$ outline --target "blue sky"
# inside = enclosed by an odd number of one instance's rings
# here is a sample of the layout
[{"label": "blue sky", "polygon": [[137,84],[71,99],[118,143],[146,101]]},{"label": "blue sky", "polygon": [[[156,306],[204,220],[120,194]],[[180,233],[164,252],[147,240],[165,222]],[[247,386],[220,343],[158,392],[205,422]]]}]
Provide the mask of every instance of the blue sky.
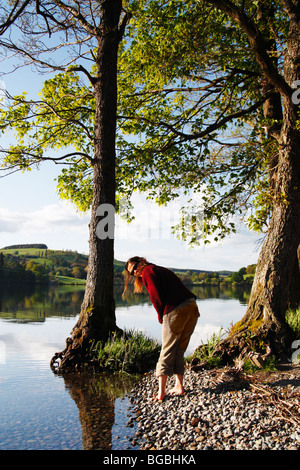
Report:
[{"label": "blue sky", "polygon": [[[18,172],[0,180],[0,248],[8,245],[20,243],[45,243],[51,249],[69,249],[88,254],[88,232],[89,214],[79,214],[72,204],[61,200],[56,192],[56,184],[54,180],[60,172],[61,167],[46,161],[39,169],[24,173]],[[155,263],[171,267],[211,270],[237,270],[257,261],[259,251],[258,236],[250,232],[242,224],[237,234],[227,238],[220,244],[213,243],[208,246],[189,249],[185,243],[175,239],[168,230],[167,221],[171,209],[154,206],[138,195],[135,197],[136,221],[130,226],[122,225],[118,218],[115,245],[115,259],[125,260],[134,255],[143,256]],[[47,78],[38,76],[29,70],[21,69],[16,74],[2,77],[4,85],[10,93],[15,94],[27,90],[35,95],[43,80]],[[163,233],[149,234],[149,224],[163,223],[164,227]],[[9,143],[1,136],[3,148]]]}]

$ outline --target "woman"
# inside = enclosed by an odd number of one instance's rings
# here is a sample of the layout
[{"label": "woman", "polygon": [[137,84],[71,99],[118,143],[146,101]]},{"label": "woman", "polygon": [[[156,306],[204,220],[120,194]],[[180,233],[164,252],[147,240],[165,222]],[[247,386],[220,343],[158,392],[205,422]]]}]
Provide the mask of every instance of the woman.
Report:
[{"label": "woman", "polygon": [[162,325],[162,347],[159,359],[156,368],[156,376],[158,377],[159,389],[155,399],[161,402],[165,396],[165,390],[168,376],[175,374],[176,379],[174,388],[168,392],[173,395],[184,395],[183,383],[184,367],[184,353],[186,350],[191,336],[195,328],[199,315],[198,307],[195,300],[196,296],[184,286],[180,279],[169,269],[147,262],[145,258],[135,256],[129,259],[125,265],[127,276],[123,296],[126,291],[130,275],[135,277],[134,286],[134,293],[141,293],[143,290],[143,286],[145,286],[150,296],[151,301],[156,310],[158,316],[158,320]]}]

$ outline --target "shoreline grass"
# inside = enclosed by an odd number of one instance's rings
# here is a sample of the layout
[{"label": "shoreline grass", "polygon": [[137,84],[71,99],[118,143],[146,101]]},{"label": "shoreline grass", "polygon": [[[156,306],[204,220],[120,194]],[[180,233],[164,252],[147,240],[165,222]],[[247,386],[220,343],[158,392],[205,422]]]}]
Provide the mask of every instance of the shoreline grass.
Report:
[{"label": "shoreline grass", "polygon": [[298,338],[300,339],[300,307],[296,308],[298,309],[292,310],[288,310],[286,314],[286,321],[292,330],[293,330],[297,337]]},{"label": "shoreline grass", "polygon": [[142,373],[147,372],[155,366],[159,356],[161,346],[157,341],[145,336],[142,332],[134,330],[125,330],[121,336],[116,334],[109,338],[105,344],[99,342],[91,346],[91,353],[98,363],[99,368],[103,371],[114,372],[119,371],[131,373]]}]

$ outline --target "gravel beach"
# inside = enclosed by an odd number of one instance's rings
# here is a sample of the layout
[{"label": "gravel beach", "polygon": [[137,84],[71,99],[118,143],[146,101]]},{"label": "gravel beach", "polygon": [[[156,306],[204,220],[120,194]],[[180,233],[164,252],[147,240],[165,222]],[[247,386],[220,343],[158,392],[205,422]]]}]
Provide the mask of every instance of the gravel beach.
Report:
[{"label": "gravel beach", "polygon": [[[284,371],[264,372],[248,375],[229,369],[195,372],[187,369],[184,382],[186,393],[181,397],[166,396],[162,403],[154,402],[152,397],[157,390],[157,380],[152,372],[148,374],[136,385],[130,394],[130,400],[133,405],[133,413],[126,426],[137,426],[137,431],[131,441],[132,448],[143,450],[300,450],[300,366],[293,366]],[[169,379],[167,389],[172,386],[172,380]]]}]

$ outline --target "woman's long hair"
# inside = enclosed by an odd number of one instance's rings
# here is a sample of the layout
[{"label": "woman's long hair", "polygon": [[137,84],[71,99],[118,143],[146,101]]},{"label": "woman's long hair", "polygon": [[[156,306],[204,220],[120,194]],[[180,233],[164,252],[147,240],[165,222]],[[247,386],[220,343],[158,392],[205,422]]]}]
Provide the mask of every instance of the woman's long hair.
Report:
[{"label": "woman's long hair", "polygon": [[134,276],[134,293],[142,293],[143,291],[143,283],[142,278],[138,276],[141,275],[142,271],[146,266],[150,264],[146,259],[142,257],[135,256],[131,258],[125,263],[125,283],[124,290],[122,296],[123,298],[125,294],[127,289],[128,283],[132,276],[128,270],[128,265],[131,263],[135,264],[138,263],[136,269],[137,273],[137,276]]}]

